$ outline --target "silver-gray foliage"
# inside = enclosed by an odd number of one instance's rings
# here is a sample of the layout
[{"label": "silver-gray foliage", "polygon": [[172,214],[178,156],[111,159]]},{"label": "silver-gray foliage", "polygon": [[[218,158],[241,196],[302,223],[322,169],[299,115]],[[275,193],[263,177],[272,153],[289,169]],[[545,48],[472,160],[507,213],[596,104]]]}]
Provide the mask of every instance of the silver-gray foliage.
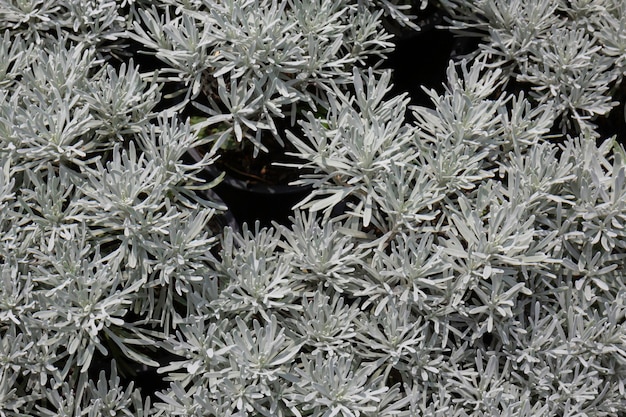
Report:
[{"label": "silver-gray foliage", "polygon": [[563,129],[574,129],[594,135],[594,120],[600,115],[607,115],[618,103],[612,100],[612,96],[619,88],[625,74],[624,59],[626,51],[626,28],[623,23],[626,16],[626,4],[619,0],[582,1],[546,0],[535,1],[529,0],[506,1],[502,0],[482,0],[471,2],[460,0],[442,0],[441,4],[451,13],[450,27],[456,31],[480,37],[482,42],[477,53],[489,57],[491,66],[501,68],[503,81],[530,83],[532,97],[541,105],[551,104],[562,118],[559,123]]},{"label": "silver-gray foliage", "polygon": [[[180,84],[180,93],[185,94],[185,101],[192,100],[210,118],[201,126],[221,122],[228,125],[214,146],[219,146],[228,133],[232,133],[238,141],[251,140],[258,149],[266,149],[262,141],[262,134],[271,132],[277,141],[282,141],[274,121],[285,118],[293,123],[303,109],[315,109],[320,101],[325,102],[325,87],[331,80],[341,85],[349,81],[352,66],[361,65],[371,56],[383,57],[392,49],[391,36],[384,31],[381,21],[383,11],[409,23],[401,8],[388,1],[368,1],[292,0],[218,1],[196,0],[187,2],[162,1],[149,8],[137,10],[137,23],[131,36],[162,61],[166,67],[161,75],[167,79]],[[203,105],[196,100],[202,92],[209,100]],[[384,6],[377,11],[378,3]]]},{"label": "silver-gray foliage", "polygon": [[[592,120],[612,108],[609,91],[600,84],[621,81],[624,66],[623,7],[618,1],[445,1],[458,31],[475,31],[486,38],[476,57],[449,65],[443,90],[428,90],[431,107],[410,107],[407,95],[391,96],[391,73],[360,66],[370,54],[384,56],[390,45],[379,20],[385,14],[408,25],[402,1],[210,1],[65,1],[0,1],[0,217],[0,416],[389,416],[618,416],[626,414],[626,279],[626,150],[613,138],[602,138]],[[185,97],[193,101],[210,85],[206,126],[225,122],[227,134],[259,142],[254,131],[275,130],[274,120],[293,116],[301,128],[286,136],[304,162],[298,183],[313,187],[287,225],[242,225],[240,232],[215,222],[223,204],[199,193],[211,187],[199,173],[217,157],[210,151],[198,162],[187,162],[185,152],[201,145],[218,149],[220,137],[203,138],[170,107],[157,112],[165,83],[180,82]],[[140,41],[165,63],[163,71],[146,72],[134,60],[115,67],[110,59],[127,37]],[[151,398],[128,379],[130,374],[154,368],[167,385]],[[533,84],[530,93],[505,93],[510,78]],[[559,134],[558,122],[570,133]]]}]

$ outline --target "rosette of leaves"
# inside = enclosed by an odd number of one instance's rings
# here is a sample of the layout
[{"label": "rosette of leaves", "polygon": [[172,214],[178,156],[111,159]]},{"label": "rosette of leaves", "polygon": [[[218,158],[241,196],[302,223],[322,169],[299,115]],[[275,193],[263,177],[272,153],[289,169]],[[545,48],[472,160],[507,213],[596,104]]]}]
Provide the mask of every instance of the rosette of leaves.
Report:
[{"label": "rosette of leaves", "polygon": [[[379,209],[378,201],[386,198],[379,193],[381,184],[387,181],[395,182],[398,167],[410,165],[417,155],[411,146],[413,130],[404,120],[408,99],[404,96],[397,96],[385,101],[385,95],[390,89],[390,71],[377,78],[372,71],[362,77],[356,70],[353,75],[354,93],[342,92],[336,85],[331,91],[326,117],[318,119],[313,113],[307,113],[307,120],[301,124],[306,140],[288,132],[288,137],[298,151],[295,155],[308,162],[304,165],[313,169],[314,173],[305,175],[296,183],[314,186],[314,191],[299,205],[312,211],[323,210],[328,217],[335,206],[345,201],[349,203],[350,214],[362,219],[364,227],[373,223],[378,227],[384,228],[387,220]],[[404,189],[397,192],[403,193],[406,202],[411,190]],[[438,197],[426,191],[425,200]]]}]

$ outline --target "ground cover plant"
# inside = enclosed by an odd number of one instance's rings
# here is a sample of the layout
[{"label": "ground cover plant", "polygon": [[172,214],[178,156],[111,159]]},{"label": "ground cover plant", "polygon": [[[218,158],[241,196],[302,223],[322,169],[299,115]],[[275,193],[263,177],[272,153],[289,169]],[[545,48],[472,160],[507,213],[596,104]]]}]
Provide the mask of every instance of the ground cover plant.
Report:
[{"label": "ground cover plant", "polygon": [[[0,396],[0,416],[617,416],[626,415],[626,283],[626,155],[622,140],[626,5],[613,0],[422,1],[172,0],[154,1],[0,1]],[[290,143],[301,173],[297,182],[313,190],[295,209],[289,225],[224,227],[221,216],[229,208],[207,191],[215,185],[201,171],[215,161],[224,140],[250,141],[262,153],[266,137],[256,135],[262,130]],[[434,9],[447,14],[449,30],[479,38],[474,52],[449,64],[442,88],[428,89],[429,106],[410,106],[408,94],[392,94],[393,72],[379,65],[394,46],[387,27],[415,30],[420,14]],[[194,126],[183,116],[192,108],[205,113],[205,122]],[[190,161],[185,152],[201,146],[209,150],[200,161]],[[275,122],[288,118],[293,126],[279,136]],[[198,135],[200,130],[226,124],[215,136]]]}]

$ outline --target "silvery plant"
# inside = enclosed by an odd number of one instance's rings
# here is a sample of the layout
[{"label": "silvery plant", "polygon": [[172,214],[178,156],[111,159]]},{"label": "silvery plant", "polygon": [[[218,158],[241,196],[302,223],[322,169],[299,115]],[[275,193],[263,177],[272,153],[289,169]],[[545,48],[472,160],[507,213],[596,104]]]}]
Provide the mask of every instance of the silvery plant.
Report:
[{"label": "silvery plant", "polygon": [[626,72],[625,60],[626,54],[626,4],[619,0],[542,0],[538,1],[524,0],[507,1],[495,0],[482,0],[471,2],[460,0],[442,0],[441,4],[451,13],[450,27],[456,32],[478,37],[482,41],[478,53],[489,57],[490,66],[502,69],[502,80],[529,85],[530,94],[539,105],[552,105],[561,117],[559,124],[564,131],[575,131],[594,135],[594,120],[599,116],[607,115],[618,103],[612,99],[618,90]]},{"label": "silvery plant", "polygon": [[[510,94],[506,86],[521,65],[481,52],[449,65],[442,90],[428,90],[430,107],[410,107],[407,95],[391,96],[392,73],[367,66],[366,54],[385,54],[387,35],[367,32],[376,42],[356,52],[351,27],[335,38],[337,27],[302,18],[327,34],[318,38],[319,77],[303,90],[286,72],[264,81],[236,59],[252,58],[213,42],[213,35],[225,40],[244,30],[293,30],[286,22],[302,7],[345,12],[377,29],[383,13],[405,22],[401,2],[271,2],[236,0],[225,2],[73,2],[74,7],[40,0],[29,2],[0,2],[3,29],[0,54],[0,416],[408,416],[618,416],[626,414],[626,283],[624,272],[626,245],[626,151],[615,138],[602,137],[586,119],[558,103],[574,90],[564,90],[560,99],[543,99],[540,87]],[[158,111],[165,83],[181,82],[183,100],[193,101],[206,84],[208,63],[217,87],[207,124],[230,123],[226,136],[261,131],[296,104],[298,128],[285,135],[302,161],[299,183],[311,187],[311,193],[295,208],[291,224],[266,227],[244,224],[239,231],[222,225],[223,204],[206,192],[212,186],[199,173],[216,158],[210,151],[200,161],[188,162],[185,151],[205,144],[216,149],[220,137],[201,138],[177,112],[177,104]],[[618,10],[609,1],[563,2],[544,10],[541,19],[588,19]],[[131,39],[154,42],[155,54],[169,64],[161,71],[143,71],[137,60],[115,61]],[[266,113],[234,113],[227,106],[245,99],[268,106]],[[444,3],[471,18],[476,8],[501,2]],[[163,385],[150,391],[141,376],[153,369]],[[567,44],[592,60],[601,50]],[[618,27],[605,26],[602,37],[619,39]],[[204,54],[207,67],[182,66]],[[282,34],[275,43],[302,41]],[[511,50],[537,47],[520,41]],[[98,11],[74,17],[88,5]],[[259,24],[275,12],[276,24]],[[99,32],[81,27],[118,28]],[[282,71],[276,62],[262,68]],[[331,15],[345,26],[344,14]],[[620,54],[613,54],[614,66],[620,65]],[[610,66],[603,77],[615,77]],[[480,51],[495,49],[483,42]]]},{"label": "silvery plant", "polygon": [[137,9],[131,37],[143,47],[143,52],[154,55],[164,63],[159,75],[163,81],[178,84],[179,108],[191,102],[207,120],[197,125],[198,129],[221,123],[214,146],[218,147],[227,139],[233,137],[240,142],[245,139],[253,143],[255,151],[265,150],[268,139],[284,143],[275,122],[284,119],[292,125],[305,110],[315,110],[319,104],[327,101],[325,88],[330,81],[341,86],[349,82],[352,68],[380,58],[392,50],[391,36],[383,30],[382,15],[386,15],[402,24],[417,28],[414,22],[404,12],[410,4],[373,0],[298,0],[278,1],[274,0],[228,1],[195,0],[191,1],[165,1]]}]

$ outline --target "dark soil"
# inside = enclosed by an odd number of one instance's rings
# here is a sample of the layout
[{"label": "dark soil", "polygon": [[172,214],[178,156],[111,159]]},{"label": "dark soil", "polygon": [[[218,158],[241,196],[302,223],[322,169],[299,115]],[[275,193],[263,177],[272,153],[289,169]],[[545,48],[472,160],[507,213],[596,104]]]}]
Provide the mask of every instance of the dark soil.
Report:
[{"label": "dark soil", "polygon": [[273,141],[267,145],[269,152],[260,151],[256,157],[253,156],[253,150],[246,146],[241,149],[227,150],[220,152],[220,158],[215,162],[215,166],[226,173],[231,177],[249,182],[252,185],[256,184],[271,185],[286,185],[299,179],[299,176],[302,171],[297,168],[291,167],[287,167],[277,164],[290,163],[297,163],[302,161],[295,157],[286,155],[287,152],[295,152],[293,146],[286,142],[284,147]]}]

